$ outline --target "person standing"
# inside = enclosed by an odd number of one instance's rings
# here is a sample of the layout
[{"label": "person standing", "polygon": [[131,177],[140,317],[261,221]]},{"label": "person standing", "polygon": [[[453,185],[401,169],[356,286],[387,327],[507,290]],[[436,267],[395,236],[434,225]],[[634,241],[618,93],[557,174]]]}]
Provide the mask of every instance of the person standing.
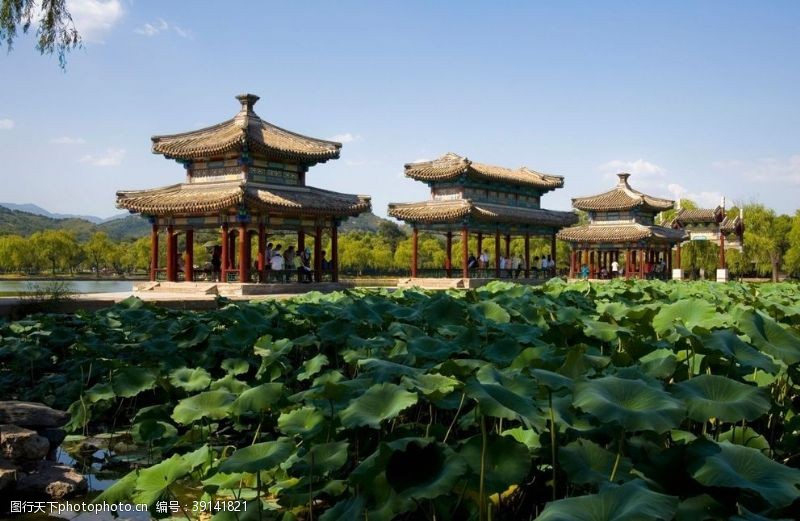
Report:
[{"label": "person standing", "polygon": [[611,264],[611,278],[613,279],[618,277],[619,275],[619,265],[618,260],[614,259]]},{"label": "person standing", "polygon": [[276,280],[280,280],[283,276],[284,263],[284,259],[281,253],[281,245],[279,244],[274,247],[270,261],[271,271],[275,274]]}]

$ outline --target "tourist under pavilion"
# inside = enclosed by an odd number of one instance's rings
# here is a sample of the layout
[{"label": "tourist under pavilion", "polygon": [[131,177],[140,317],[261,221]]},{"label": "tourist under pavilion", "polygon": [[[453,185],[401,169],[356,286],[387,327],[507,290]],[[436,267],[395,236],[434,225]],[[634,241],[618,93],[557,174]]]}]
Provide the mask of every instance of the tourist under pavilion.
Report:
[{"label": "tourist under pavilion", "polygon": [[728,280],[728,275],[726,261],[726,250],[734,250],[743,251],[743,235],[744,231],[743,210],[739,208],[739,213],[732,218],[726,213],[724,196],[720,205],[712,209],[703,208],[693,209],[681,208],[679,207],[670,223],[671,228],[685,231],[688,235],[688,240],[693,241],[701,240],[714,241],[719,247],[719,256],[717,274],[717,280],[723,282]]},{"label": "tourist under pavilion", "polygon": [[501,235],[505,241],[505,257],[509,259],[511,237],[515,235],[525,237],[524,271],[525,277],[530,277],[530,237],[550,237],[551,255],[554,260],[556,252],[555,234],[558,230],[578,221],[574,213],[541,209],[540,204],[541,195],[564,186],[564,177],[543,174],[524,167],[513,169],[477,163],[453,153],[449,153],[435,160],[405,164],[405,176],[429,184],[431,191],[431,200],[412,203],[390,203],[387,214],[412,225],[412,245],[411,278],[418,277],[418,235],[420,230],[444,234],[446,238],[445,267],[447,277],[453,277],[452,240],[455,233],[461,237],[461,279],[471,278],[468,268],[468,242],[470,234],[477,234],[478,253],[482,252],[482,240],[485,235],[494,235],[494,276],[500,277]]},{"label": "tourist under pavilion", "polygon": [[575,278],[585,265],[588,269],[588,278],[598,278],[601,273],[612,273],[612,262],[624,260],[624,273],[627,278],[633,277],[644,278],[651,276],[647,269],[659,265],[666,266],[662,275],[667,276],[672,270],[672,248],[677,245],[678,263],[680,256],[680,244],[686,236],[685,232],[655,224],[655,217],[658,213],[673,208],[674,201],[644,194],[632,188],[628,181],[630,174],[620,173],[615,187],[606,192],[593,196],[572,198],[573,208],[588,212],[588,224],[563,229],[558,234],[558,238],[569,243],[571,248],[570,265],[570,278]]},{"label": "tourist under pavilion", "polygon": [[[165,230],[167,260],[163,273],[167,281],[179,281],[178,233],[185,233],[186,254],[184,280],[194,281],[193,232],[199,229],[218,229],[220,234],[221,254],[221,282],[265,281],[265,252],[267,233],[296,232],[299,249],[305,248],[306,233],[314,236],[313,273],[315,281],[322,280],[322,242],[324,230],[331,234],[331,281],[338,281],[338,254],[337,229],[342,220],[370,210],[370,197],[338,193],[306,185],[306,173],[311,166],[339,157],[341,144],[305,136],[281,128],[261,119],[252,108],[260,97],[250,94],[236,96],[242,107],[233,118],[213,126],[180,134],[153,136],[152,151],[184,165],[186,176],[185,182],[159,188],[117,192],[117,206],[147,217],[152,225],[151,239],[152,245],[150,279],[155,281],[161,272],[158,265],[159,231]],[[258,236],[257,264],[254,270],[251,249],[252,236]]]}]

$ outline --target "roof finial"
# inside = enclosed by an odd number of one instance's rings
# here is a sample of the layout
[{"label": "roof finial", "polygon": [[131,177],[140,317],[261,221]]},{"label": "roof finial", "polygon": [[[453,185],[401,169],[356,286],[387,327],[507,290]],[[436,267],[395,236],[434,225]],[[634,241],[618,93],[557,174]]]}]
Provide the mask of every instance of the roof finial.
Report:
[{"label": "roof finial", "polygon": [[629,178],[631,174],[627,173],[617,173],[619,179],[618,184],[618,185],[626,187],[626,188],[630,188],[629,184],[628,183],[628,178]]},{"label": "roof finial", "polygon": [[739,209],[739,218],[742,219],[743,219],[743,209],[741,206]]},{"label": "roof finial", "polygon": [[679,196],[676,200],[676,210],[680,211],[681,209],[681,199]]},{"label": "roof finial", "polygon": [[242,106],[242,111],[245,111],[249,113],[253,113],[253,107],[258,100],[260,99],[259,96],[252,94],[241,94],[235,97],[239,100]]},{"label": "roof finial", "polygon": [[726,200],[725,196],[722,196],[721,199],[721,205],[720,205],[723,211],[725,210],[726,204]]}]

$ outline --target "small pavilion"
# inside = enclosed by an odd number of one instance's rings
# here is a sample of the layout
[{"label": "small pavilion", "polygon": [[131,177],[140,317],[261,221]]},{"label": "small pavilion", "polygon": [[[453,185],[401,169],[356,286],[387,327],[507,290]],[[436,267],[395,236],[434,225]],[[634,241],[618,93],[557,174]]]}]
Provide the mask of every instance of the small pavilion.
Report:
[{"label": "small pavilion", "polygon": [[596,278],[604,269],[610,274],[612,261],[620,262],[620,252],[624,254],[625,277],[647,277],[646,267],[663,261],[666,265],[666,273],[671,273],[672,265],[671,249],[676,245],[680,256],[680,243],[685,237],[685,232],[655,224],[655,216],[662,211],[673,208],[673,201],[644,194],[632,188],[628,181],[630,173],[619,173],[617,185],[609,191],[596,195],[571,199],[573,207],[588,213],[589,224],[563,229],[557,235],[571,245],[570,278],[574,278],[580,271],[582,266],[588,266],[589,278]]},{"label": "small pavilion", "polygon": [[[306,185],[306,174],[310,166],[339,158],[341,143],[309,137],[286,130],[261,119],[252,108],[260,97],[250,94],[236,96],[242,107],[233,118],[213,126],[184,133],[152,137],[152,152],[179,162],[185,170],[185,182],[153,189],[117,192],[117,206],[148,218],[152,226],[151,236],[152,248],[150,278],[153,282],[162,276],[173,283],[179,279],[178,233],[185,234],[186,254],[183,281],[195,281],[193,254],[193,232],[199,229],[217,229],[221,235],[221,282],[264,282],[266,237],[268,233],[287,232],[297,233],[299,249],[305,248],[305,234],[314,234],[313,268],[315,281],[322,280],[322,239],[324,230],[329,232],[331,241],[331,281],[338,281],[338,256],[337,229],[342,220],[370,210],[370,197],[338,193]],[[158,267],[159,233],[166,233],[166,265],[163,270]],[[253,267],[251,247],[253,235],[258,237],[257,265]]]},{"label": "small pavilion", "polygon": [[719,254],[717,279],[721,281],[727,280],[726,250],[734,250],[743,251],[743,234],[745,229],[742,209],[732,218],[727,214],[725,206],[725,198],[723,197],[721,204],[712,209],[688,209],[679,207],[670,223],[670,227],[677,230],[682,230],[686,232],[690,241],[700,240],[713,241],[719,245]]},{"label": "small pavilion", "polygon": [[390,203],[387,214],[412,225],[412,245],[411,278],[418,276],[418,234],[420,230],[444,234],[446,238],[445,267],[447,278],[452,277],[452,240],[454,234],[461,234],[461,278],[468,279],[468,242],[470,234],[476,234],[478,252],[482,251],[483,234],[495,235],[494,263],[496,277],[500,278],[500,237],[505,237],[505,257],[510,257],[510,243],[512,235],[525,236],[524,272],[526,278],[530,277],[530,236],[545,236],[551,238],[551,256],[555,259],[556,250],[555,235],[558,230],[578,221],[574,213],[541,209],[540,204],[541,195],[564,186],[564,177],[543,174],[524,167],[513,169],[477,163],[453,153],[449,153],[435,160],[405,164],[405,176],[426,183],[431,189],[431,200],[412,203]]}]

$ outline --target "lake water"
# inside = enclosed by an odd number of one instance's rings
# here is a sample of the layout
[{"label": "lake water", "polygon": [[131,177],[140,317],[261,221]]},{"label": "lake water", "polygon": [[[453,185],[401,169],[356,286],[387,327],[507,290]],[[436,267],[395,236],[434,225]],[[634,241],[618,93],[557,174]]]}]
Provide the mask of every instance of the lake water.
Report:
[{"label": "lake water", "polygon": [[60,288],[63,283],[69,292],[76,293],[94,293],[127,292],[132,291],[133,287],[134,281],[87,280],[63,281],[33,280],[0,280],[0,293],[29,293],[41,291],[45,291],[55,285]]}]

